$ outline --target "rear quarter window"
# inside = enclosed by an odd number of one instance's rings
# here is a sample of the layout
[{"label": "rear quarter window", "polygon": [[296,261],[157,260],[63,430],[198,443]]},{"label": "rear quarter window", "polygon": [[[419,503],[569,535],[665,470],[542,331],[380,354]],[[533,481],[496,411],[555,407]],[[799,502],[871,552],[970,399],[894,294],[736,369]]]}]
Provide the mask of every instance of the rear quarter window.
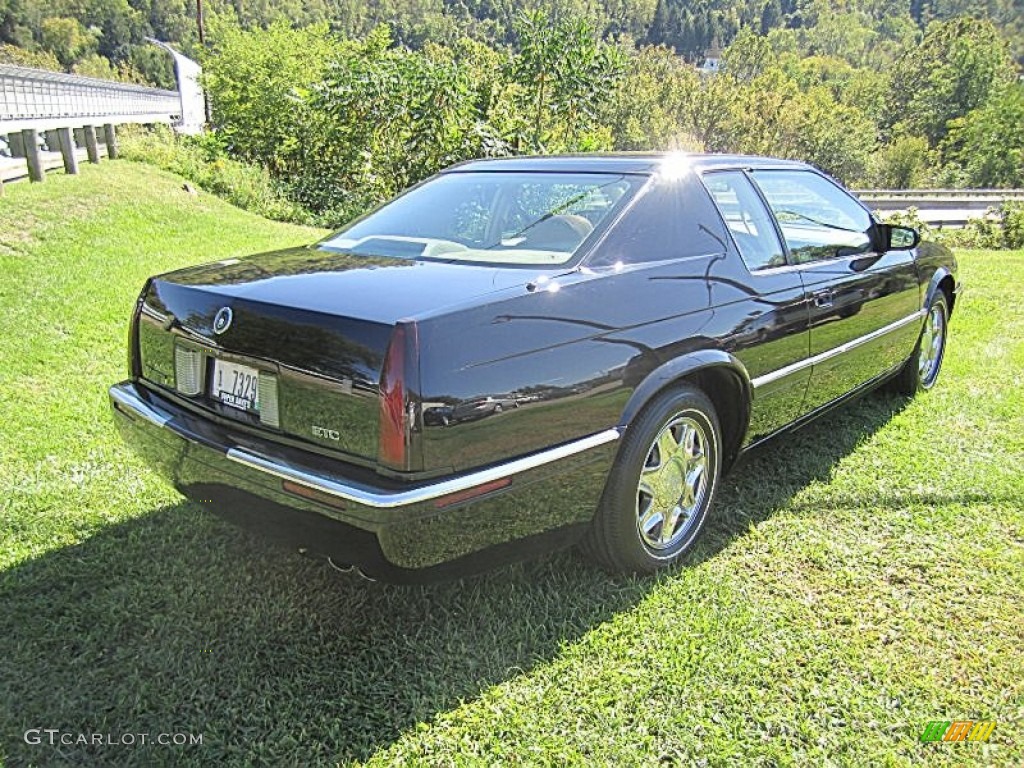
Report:
[{"label": "rear quarter window", "polygon": [[693,178],[673,178],[655,177],[611,230],[597,251],[588,262],[589,266],[597,267],[661,261],[718,254],[726,250],[726,233],[714,205],[700,184]]}]

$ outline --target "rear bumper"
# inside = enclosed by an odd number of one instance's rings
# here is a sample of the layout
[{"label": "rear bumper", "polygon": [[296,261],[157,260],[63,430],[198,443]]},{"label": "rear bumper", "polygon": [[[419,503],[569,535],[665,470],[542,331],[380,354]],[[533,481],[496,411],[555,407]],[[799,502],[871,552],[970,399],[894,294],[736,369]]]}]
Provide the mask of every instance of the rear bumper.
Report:
[{"label": "rear bumper", "polygon": [[363,469],[274,443],[260,443],[211,424],[135,382],[124,382],[109,389],[115,421],[125,441],[186,495],[202,500],[227,517],[252,523],[254,527],[277,529],[272,536],[363,568],[374,575],[401,581],[405,572],[449,566],[448,571],[482,558],[488,564],[529,554],[573,540],[592,516],[612,463],[619,431],[611,429],[534,454],[467,473],[413,485],[391,485]]}]

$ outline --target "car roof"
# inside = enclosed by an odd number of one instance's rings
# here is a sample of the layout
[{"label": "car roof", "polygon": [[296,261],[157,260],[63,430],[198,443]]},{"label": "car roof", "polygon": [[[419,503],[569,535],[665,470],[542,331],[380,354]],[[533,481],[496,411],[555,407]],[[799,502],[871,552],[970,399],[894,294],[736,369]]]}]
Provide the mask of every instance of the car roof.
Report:
[{"label": "car roof", "polygon": [[811,168],[808,164],[797,161],[755,156],[672,152],[650,153],[604,153],[561,155],[538,155],[492,158],[466,161],[447,169],[445,173],[458,172],[498,171],[503,172],[525,171],[591,173],[625,173],[650,174],[658,172],[666,162],[681,163],[696,170],[706,170],[726,168]]}]

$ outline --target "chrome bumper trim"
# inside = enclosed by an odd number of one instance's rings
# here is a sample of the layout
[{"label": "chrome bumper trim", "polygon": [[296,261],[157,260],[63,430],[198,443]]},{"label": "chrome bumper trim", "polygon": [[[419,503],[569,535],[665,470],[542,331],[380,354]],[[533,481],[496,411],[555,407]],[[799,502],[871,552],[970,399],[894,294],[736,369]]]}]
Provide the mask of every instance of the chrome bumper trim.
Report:
[{"label": "chrome bumper trim", "polygon": [[334,480],[323,475],[312,473],[240,448],[232,448],[227,451],[227,458],[244,465],[342,499],[370,507],[388,509],[416,504],[473,488],[491,482],[509,477],[617,440],[621,436],[618,429],[610,429],[582,439],[502,464],[406,491],[384,492]]},{"label": "chrome bumper trim", "polygon": [[119,409],[123,411],[129,411],[158,427],[165,427],[172,417],[147,403],[132,392],[119,386],[109,388],[109,395]]},{"label": "chrome bumper trim", "polygon": [[[612,428],[602,432],[524,457],[463,475],[403,491],[383,491],[339,480],[317,473],[238,447],[228,448],[225,454],[228,459],[246,467],[293,482],[326,494],[371,508],[388,509],[418,504],[519,474],[615,441],[621,436],[620,429]],[[169,423],[173,417],[149,404],[127,389],[116,386],[110,389],[110,396],[120,410],[131,412],[158,427],[165,428],[182,437]]]},{"label": "chrome bumper trim", "polygon": [[772,382],[811,366],[818,364],[899,329],[924,317],[926,311],[921,309],[895,322],[862,336],[808,358],[796,362],[766,374],[757,377],[751,380],[751,384],[754,389]]}]

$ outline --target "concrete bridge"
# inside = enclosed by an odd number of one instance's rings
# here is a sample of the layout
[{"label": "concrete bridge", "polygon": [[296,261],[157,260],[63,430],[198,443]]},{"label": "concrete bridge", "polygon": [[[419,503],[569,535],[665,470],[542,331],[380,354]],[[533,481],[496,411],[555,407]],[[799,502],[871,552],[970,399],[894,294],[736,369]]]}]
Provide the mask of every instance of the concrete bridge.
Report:
[{"label": "concrete bridge", "polygon": [[77,173],[79,159],[99,162],[101,144],[110,158],[117,157],[116,127],[128,123],[150,124],[163,123],[172,125],[180,132],[192,133],[200,131],[205,120],[203,96],[198,80],[201,71],[198,65],[161,42],[153,41],[174,56],[178,90],[174,91],[74,75],[0,64],[0,182],[26,176],[35,181],[44,181],[46,168],[63,166],[67,174]]}]

